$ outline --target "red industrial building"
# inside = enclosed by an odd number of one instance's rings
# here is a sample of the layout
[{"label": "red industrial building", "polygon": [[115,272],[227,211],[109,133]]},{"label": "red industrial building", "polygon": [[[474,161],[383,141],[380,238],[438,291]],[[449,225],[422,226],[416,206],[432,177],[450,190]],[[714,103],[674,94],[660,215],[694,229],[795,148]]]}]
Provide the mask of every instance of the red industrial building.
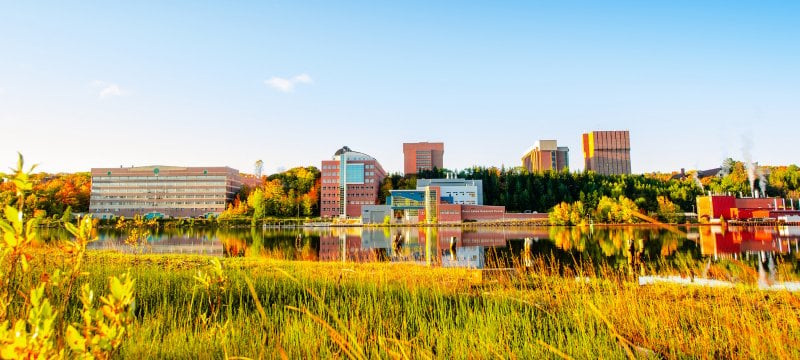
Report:
[{"label": "red industrial building", "polygon": [[800,215],[800,210],[787,209],[785,200],[777,197],[753,198],[736,198],[730,195],[711,195],[696,197],[698,217],[701,221],[710,222],[720,221],[721,219],[732,220],[771,219],[777,219],[784,216],[796,216]]}]

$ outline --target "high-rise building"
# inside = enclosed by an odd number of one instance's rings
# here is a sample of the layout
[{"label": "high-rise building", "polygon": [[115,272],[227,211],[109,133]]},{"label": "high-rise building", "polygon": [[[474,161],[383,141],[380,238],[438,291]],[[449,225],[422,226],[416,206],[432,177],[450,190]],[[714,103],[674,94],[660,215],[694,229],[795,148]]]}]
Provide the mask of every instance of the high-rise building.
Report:
[{"label": "high-rise building", "polygon": [[569,168],[569,151],[568,147],[559,147],[556,140],[539,140],[530,148],[526,152],[522,157],[522,166],[530,172],[540,172],[549,170],[556,171],[561,171]]},{"label": "high-rise building", "polygon": [[424,170],[431,170],[434,168],[443,169],[443,160],[444,144],[440,142],[436,143],[422,142],[418,143],[403,143],[404,161],[404,174],[416,174]]},{"label": "high-rise building", "polygon": [[593,171],[599,174],[607,175],[622,174],[631,174],[630,145],[629,131],[594,131],[583,134],[582,140],[583,146],[583,152],[586,171]]},{"label": "high-rise building", "polygon": [[150,214],[166,217],[193,217],[211,214],[217,215],[224,211],[227,203],[232,200],[241,187],[241,178],[238,170],[227,167],[187,167],[165,166],[146,166],[125,168],[91,168],[92,184],[90,200],[90,212],[97,218],[110,218],[122,216],[146,215]]},{"label": "high-rise building", "polygon": [[329,218],[334,217],[356,217],[361,216],[361,205],[373,205],[378,204],[378,195],[381,183],[386,174],[379,162],[375,158],[360,152],[356,152],[345,146],[337,151],[331,160],[322,160],[321,173],[321,195],[320,202],[321,216]]}]

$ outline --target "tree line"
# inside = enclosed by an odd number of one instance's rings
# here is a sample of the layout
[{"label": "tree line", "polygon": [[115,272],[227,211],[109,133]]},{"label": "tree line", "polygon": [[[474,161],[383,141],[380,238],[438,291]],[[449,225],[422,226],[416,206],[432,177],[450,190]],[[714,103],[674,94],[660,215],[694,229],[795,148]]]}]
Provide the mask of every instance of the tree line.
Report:
[{"label": "tree line", "polygon": [[[87,172],[79,172],[77,173],[63,173],[55,174],[41,173],[31,174],[29,180],[31,187],[30,191],[23,200],[24,216],[41,219],[48,218],[53,219],[70,218],[72,213],[88,213],[91,189],[91,175]],[[0,205],[3,209],[7,206],[19,207],[16,191],[17,186],[9,179],[4,179],[0,184]]]},{"label": "tree line", "polygon": [[[580,203],[582,217],[592,216],[605,197],[605,205],[614,202],[627,204],[622,198],[630,200],[638,212],[665,217],[672,213],[694,211],[695,197],[711,190],[716,193],[751,194],[750,179],[754,178],[754,186],[759,189],[763,186],[767,195],[800,199],[800,169],[797,165],[779,166],[757,166],[727,158],[716,173],[698,179],[696,170],[682,175],[677,173],[659,173],[636,175],[616,175],[606,176],[591,172],[529,172],[522,168],[474,167],[458,171],[455,175],[460,178],[483,181],[484,205],[503,205],[510,212],[536,211],[542,213],[552,211],[558,205]],[[258,178],[253,186],[244,186],[223,213],[223,217],[319,217],[321,184],[319,171],[315,166],[292,168],[284,172]],[[26,215],[42,218],[61,218],[65,213],[88,212],[91,189],[91,175],[87,172],[66,174],[31,173],[32,190],[25,200]],[[380,185],[378,202],[384,204],[392,189],[415,189],[418,178],[443,178],[455,172],[445,169],[433,169],[413,175],[389,174]],[[0,183],[0,205],[17,206],[14,185],[8,180]]]},{"label": "tree line", "polygon": [[262,176],[254,186],[243,186],[232,202],[228,204],[227,209],[220,215],[220,219],[240,217],[249,217],[254,222],[267,217],[312,217],[319,216],[321,180],[321,173],[315,166],[293,168],[286,171],[268,176]]}]

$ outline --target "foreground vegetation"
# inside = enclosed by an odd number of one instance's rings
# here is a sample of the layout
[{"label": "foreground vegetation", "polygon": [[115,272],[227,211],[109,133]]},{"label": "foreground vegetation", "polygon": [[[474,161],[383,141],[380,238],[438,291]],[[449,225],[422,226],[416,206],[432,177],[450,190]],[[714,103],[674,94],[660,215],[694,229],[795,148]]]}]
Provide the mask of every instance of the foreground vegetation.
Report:
[{"label": "foreground vegetation", "polygon": [[[634,357],[649,358],[672,357],[800,357],[800,299],[786,292],[765,293],[745,286],[728,289],[693,289],[671,286],[641,287],[631,282],[633,272],[585,263],[568,267],[554,257],[528,257],[516,272],[482,273],[464,269],[429,268],[413,264],[374,263],[370,264],[305,262],[246,258],[210,259],[204,257],[133,255],[87,251],[87,244],[96,239],[95,221],[87,217],[72,226],[68,216],[62,220],[73,239],[36,247],[37,216],[26,207],[36,185],[20,159],[12,174],[0,174],[14,191],[13,201],[4,207],[0,226],[3,236],[0,245],[0,358],[195,358],[248,357],[449,358]],[[666,262],[660,272],[685,272],[687,265],[672,270]],[[92,289],[107,289],[106,295],[97,297]],[[138,224],[128,231],[147,230]],[[698,273],[696,263],[689,273]]]},{"label": "foreground vegetation", "polygon": [[[480,278],[471,270],[432,268],[411,264],[374,263],[370,264],[302,262],[228,257],[220,262],[197,256],[130,255],[102,252],[89,252],[85,266],[90,275],[83,279],[91,288],[102,288],[108,277],[128,272],[136,284],[136,313],[128,337],[119,352],[125,358],[215,358],[241,356],[253,358],[312,357],[480,358],[485,357],[516,358],[567,357],[583,358],[722,357],[766,357],[797,358],[800,354],[800,300],[793,294],[778,292],[767,293],[743,287],[730,289],[685,288],[674,286],[639,287],[614,270],[585,266],[586,272],[569,271],[544,258],[535,259],[531,271],[519,276]],[[32,276],[17,280],[22,288],[52,269],[60,261],[43,248],[34,260]],[[69,320],[80,318],[80,302],[72,301],[66,312]]]}]

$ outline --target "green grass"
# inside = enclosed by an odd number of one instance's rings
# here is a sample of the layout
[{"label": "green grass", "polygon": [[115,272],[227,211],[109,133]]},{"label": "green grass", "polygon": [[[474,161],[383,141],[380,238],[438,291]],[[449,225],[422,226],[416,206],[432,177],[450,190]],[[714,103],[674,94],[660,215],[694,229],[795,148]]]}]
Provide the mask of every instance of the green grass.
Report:
[{"label": "green grass", "polygon": [[[128,271],[136,281],[136,321],[120,355],[126,358],[220,358],[224,357],[279,358],[357,357],[362,358],[557,358],[565,355],[576,358],[624,358],[630,355],[638,358],[679,357],[723,358],[799,358],[800,350],[800,299],[794,294],[779,292],[763,292],[746,287],[727,289],[686,288],[668,285],[638,287],[611,269],[601,269],[602,276],[596,276],[593,267],[587,267],[586,281],[576,281],[574,276],[558,275],[547,259],[538,259],[532,272],[481,282],[472,270],[432,268],[410,264],[376,263],[366,264],[305,262],[239,258],[222,259],[226,283],[224,288],[213,287],[207,292],[196,287],[196,271],[211,272],[209,258],[195,256],[131,255],[91,251],[84,269],[93,289],[104,289],[107,277]],[[30,280],[59,260],[39,261]],[[74,321],[78,314],[77,302],[70,303],[69,315]],[[221,306],[214,312],[211,305],[218,301]],[[261,309],[254,299],[256,293]]]}]

